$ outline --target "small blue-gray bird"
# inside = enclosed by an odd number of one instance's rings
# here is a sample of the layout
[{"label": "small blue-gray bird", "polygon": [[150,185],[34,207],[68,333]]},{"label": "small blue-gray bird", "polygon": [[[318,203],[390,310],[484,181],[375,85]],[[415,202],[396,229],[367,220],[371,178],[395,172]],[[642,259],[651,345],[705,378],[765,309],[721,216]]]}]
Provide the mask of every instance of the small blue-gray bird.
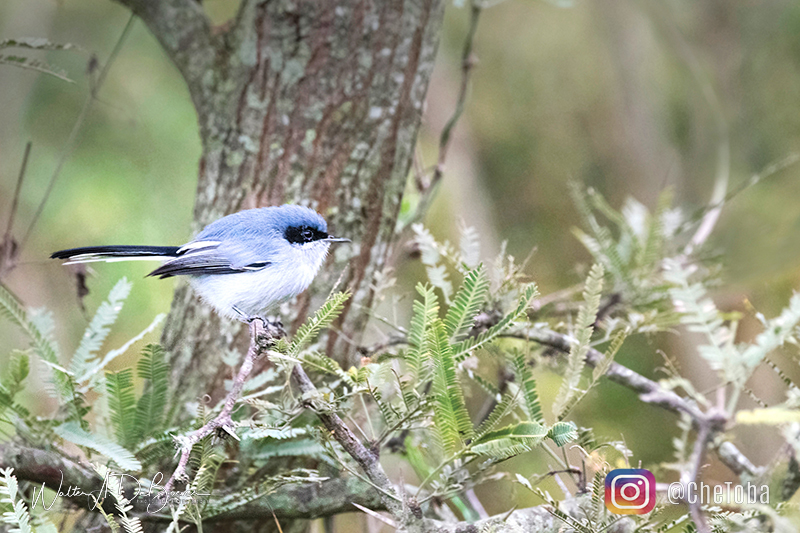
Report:
[{"label": "small blue-gray bird", "polygon": [[70,260],[66,264],[83,263],[99,261],[162,260],[163,264],[148,275],[163,278],[181,275],[187,275],[191,285],[204,301],[226,317],[249,321],[256,317],[261,317],[277,304],[296,296],[308,287],[321,267],[332,243],[350,241],[328,235],[326,221],[311,209],[294,204],[245,210],[226,216],[208,225],[190,242],[180,247],[170,246],[100,246],[69,249],[52,253],[51,258]]}]

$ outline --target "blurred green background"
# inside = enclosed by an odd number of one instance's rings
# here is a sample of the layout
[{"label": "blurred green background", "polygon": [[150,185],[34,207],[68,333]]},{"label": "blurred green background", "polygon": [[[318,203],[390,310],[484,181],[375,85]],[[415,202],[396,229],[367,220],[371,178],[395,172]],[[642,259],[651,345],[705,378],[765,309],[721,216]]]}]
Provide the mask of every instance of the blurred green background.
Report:
[{"label": "blurred green background", "polygon": [[[536,249],[527,270],[545,294],[578,283],[590,258],[570,231],[579,221],[566,186],[573,178],[596,188],[617,208],[628,195],[651,207],[664,187],[673,187],[677,202],[689,214],[709,201],[719,163],[719,148],[730,141],[730,186],[733,190],[772,163],[800,151],[800,3],[787,0],[632,1],[576,2],[568,7],[527,0],[508,0],[483,11],[475,43],[477,57],[466,109],[449,154],[444,184],[426,222],[438,237],[456,239],[459,220],[479,228],[487,258],[495,254],[506,239],[511,253],[521,258]],[[194,112],[183,82],[142,23],[137,20],[80,132],[77,148],[66,163],[41,218],[24,247],[20,265],[3,280],[28,306],[51,308],[58,322],[57,337],[66,353],[73,351],[88,320],[79,307],[72,276],[47,255],[60,248],[97,244],[179,244],[191,237],[190,226],[200,147]],[[0,64],[0,224],[5,224],[25,144],[29,139],[33,146],[14,231],[18,239],[24,235],[88,92],[87,64],[93,53],[104,63],[130,15],[127,10],[108,0],[3,0],[0,4],[0,38],[37,37],[80,46],[80,50],[31,54],[65,70],[74,83]],[[800,284],[800,165],[790,167],[731,199],[707,248],[723,262],[722,284],[713,296],[722,310],[748,310],[747,301],[769,317],[776,313]],[[623,439],[645,466],[670,458],[675,416],[638,403],[632,393],[605,382],[585,399],[574,418],[606,438]],[[133,292],[106,346],[118,347],[169,308],[174,282],[143,279],[152,264],[118,263],[96,266],[85,303],[90,315],[122,275],[134,281]],[[452,112],[459,84],[461,48],[468,20],[468,8],[449,5],[420,140],[423,163],[434,164],[438,134]],[[713,380],[688,343],[673,334],[628,340],[617,360],[649,376],[659,377],[660,349],[681,360],[702,391]],[[778,445],[769,431],[739,434],[743,450],[760,465],[770,460]],[[751,386],[768,403],[782,400],[778,378],[768,372],[758,372]],[[479,490],[490,513],[507,510],[510,487]],[[0,362],[21,340],[6,322],[0,323]],[[224,22],[236,3],[213,0],[203,3],[216,22]],[[509,465],[528,476],[542,465],[525,456]],[[559,381],[553,374],[541,373],[544,398],[553,395]],[[740,335],[744,340],[758,332],[753,320],[744,320]],[[42,411],[53,406],[43,394],[28,394]],[[117,360],[117,367],[133,365],[136,349]],[[790,360],[778,361],[788,374],[798,376],[797,367]],[[719,468],[710,474],[724,479],[728,474]],[[34,370],[42,378],[47,370],[39,363]],[[517,505],[540,503],[526,496]]]}]

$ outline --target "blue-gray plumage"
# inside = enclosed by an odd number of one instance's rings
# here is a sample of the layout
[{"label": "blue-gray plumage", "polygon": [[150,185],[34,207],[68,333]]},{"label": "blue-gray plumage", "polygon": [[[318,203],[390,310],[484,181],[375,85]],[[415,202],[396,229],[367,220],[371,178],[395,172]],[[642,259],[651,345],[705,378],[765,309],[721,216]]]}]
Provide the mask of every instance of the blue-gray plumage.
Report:
[{"label": "blue-gray plumage", "polygon": [[56,252],[50,257],[69,260],[66,264],[100,261],[163,260],[163,264],[148,275],[163,278],[185,274],[197,293],[223,316],[247,320],[265,313],[277,304],[299,294],[308,287],[322,265],[332,242],[348,242],[328,234],[326,221],[317,212],[295,204],[246,210],[226,216],[208,225],[190,242],[180,247],[136,246],[105,246],[78,248]]}]

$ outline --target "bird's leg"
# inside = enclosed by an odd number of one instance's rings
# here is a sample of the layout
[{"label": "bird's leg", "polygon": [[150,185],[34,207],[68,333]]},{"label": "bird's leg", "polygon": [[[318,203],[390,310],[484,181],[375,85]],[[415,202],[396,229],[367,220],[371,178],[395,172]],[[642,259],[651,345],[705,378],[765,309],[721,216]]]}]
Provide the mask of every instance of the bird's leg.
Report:
[{"label": "bird's leg", "polygon": [[237,313],[239,320],[249,325],[250,325],[256,320],[260,320],[262,323],[265,329],[267,329],[267,321],[263,317],[255,315],[249,315],[245,313],[236,306],[232,306],[232,310]]},{"label": "bird's leg", "polygon": [[265,327],[267,323],[258,316],[259,320],[252,320],[250,324],[251,342],[247,353],[234,381],[230,391],[225,400],[222,411],[213,419],[189,435],[176,437],[176,442],[180,450],[180,459],[177,467],[165,486],[163,493],[168,498],[171,489],[176,480],[187,479],[186,468],[193,446],[213,432],[222,430],[236,438],[233,422],[231,416],[246,381],[253,368],[255,360],[260,356],[277,336],[273,333],[277,331],[271,327]]}]

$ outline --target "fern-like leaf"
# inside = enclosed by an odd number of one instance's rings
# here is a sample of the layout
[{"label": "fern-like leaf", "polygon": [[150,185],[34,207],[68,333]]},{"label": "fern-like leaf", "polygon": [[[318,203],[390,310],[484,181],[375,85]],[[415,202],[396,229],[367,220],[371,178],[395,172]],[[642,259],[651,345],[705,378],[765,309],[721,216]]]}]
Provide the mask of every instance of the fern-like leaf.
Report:
[{"label": "fern-like leaf", "polygon": [[659,260],[665,237],[665,216],[672,204],[673,195],[671,189],[665,189],[659,196],[656,208],[650,218],[647,235],[640,249],[640,253],[636,258],[636,264],[641,268],[655,266]]},{"label": "fern-like leaf", "polygon": [[572,422],[565,422],[561,421],[556,423],[548,430],[547,437],[554,441],[557,446],[561,447],[569,443],[578,439],[578,430],[576,425]]},{"label": "fern-like leaf", "polygon": [[[106,490],[115,498],[115,506],[117,510],[117,517],[112,517],[104,512],[102,513],[106,519],[112,531],[120,531],[119,526],[120,523],[125,533],[143,533],[143,528],[139,518],[128,514],[133,508],[130,502],[125,496],[122,489],[122,476],[114,473],[103,465],[94,465],[94,469],[104,480]],[[115,523],[119,520],[119,524]]]},{"label": "fern-like leaf", "polygon": [[475,337],[466,339],[453,345],[453,352],[455,361],[460,362],[467,358],[471,352],[484,346],[493,341],[501,334],[516,322],[522,319],[533,301],[538,295],[538,291],[535,284],[529,284],[523,288],[519,299],[516,308],[507,314],[496,324],[484,332]]},{"label": "fern-like leaf", "polygon": [[576,332],[577,342],[570,347],[567,366],[563,383],[556,397],[553,408],[554,412],[560,421],[566,413],[566,409],[575,395],[585,363],[585,358],[588,351],[591,338],[594,329],[593,324],[597,316],[603,284],[604,268],[599,264],[594,264],[586,281],[583,295],[584,303],[580,306],[576,322]]},{"label": "fern-like leaf", "polygon": [[165,407],[167,402],[168,382],[168,367],[165,361],[165,356],[163,348],[155,343],[146,346],[142,352],[142,356],[137,364],[137,371],[139,378],[146,380],[145,391],[137,402],[135,416],[135,429],[134,433],[138,439],[143,439],[155,434],[161,429]]},{"label": "fern-like leaf", "polygon": [[297,440],[276,440],[269,443],[249,456],[254,460],[258,460],[265,461],[277,457],[299,457],[312,458],[325,461],[331,464],[336,464],[328,454],[325,447],[320,444],[315,440],[309,439],[301,439]]},{"label": "fern-like leaf", "polygon": [[304,347],[309,343],[314,340],[321,330],[329,325],[341,314],[344,304],[349,297],[349,293],[345,292],[339,292],[331,295],[328,298],[311,319],[307,320],[298,330],[293,339],[287,355],[290,357],[296,358]]},{"label": "fern-like leaf", "polygon": [[463,283],[447,313],[444,322],[446,332],[452,340],[457,340],[469,331],[473,324],[474,320],[484,303],[489,289],[489,279],[482,265],[470,271],[465,275]]},{"label": "fern-like leaf", "polygon": [[524,353],[518,350],[514,350],[511,355],[515,375],[523,396],[525,409],[530,420],[544,425],[544,420],[536,386],[536,382],[530,368],[527,363]]},{"label": "fern-like leaf", "polygon": [[0,520],[17,527],[12,532],[29,533],[34,533],[30,524],[31,518],[26,505],[23,499],[18,497],[18,486],[16,477],[12,475],[14,469],[9,467],[5,469],[0,470],[0,504],[4,504],[11,507],[11,511],[4,513]]},{"label": "fern-like leaf", "polygon": [[25,351],[13,350],[7,362],[3,373],[0,377],[0,388],[12,398],[23,389],[22,383],[29,374],[30,367],[28,354]]},{"label": "fern-like leaf", "polygon": [[492,411],[475,431],[474,440],[479,441],[488,433],[494,429],[506,416],[513,412],[516,405],[516,397],[510,394],[506,394],[499,403],[497,403]]},{"label": "fern-like leaf", "polygon": [[0,315],[18,326],[29,339],[34,352],[55,371],[52,375],[58,397],[67,409],[71,419],[80,421],[82,427],[88,427],[82,417],[86,413],[84,399],[76,390],[75,380],[60,365],[57,347],[50,338],[49,332],[50,326],[45,324],[50,322],[43,314],[39,314],[38,323],[36,315],[30,317],[13,294],[0,283]]},{"label": "fern-like leaf", "polygon": [[546,437],[548,432],[546,427],[535,422],[522,422],[485,434],[481,439],[474,442],[470,449],[476,454],[488,456],[498,459],[506,459],[531,450],[540,443]]},{"label": "fern-like leaf", "polygon": [[130,367],[117,372],[109,372],[105,373],[106,383],[106,393],[113,427],[119,444],[125,447],[132,445],[137,440],[135,431],[136,403],[133,382],[133,373]]},{"label": "fern-like leaf", "polygon": [[417,283],[416,290],[422,297],[422,301],[417,300],[413,301],[413,311],[408,334],[409,349],[405,354],[405,359],[415,384],[421,381],[423,370],[428,361],[427,339],[429,330],[433,321],[438,317],[439,305],[434,288]]},{"label": "fern-like leaf", "polygon": [[480,240],[478,232],[473,226],[462,227],[459,244],[460,260],[467,268],[473,269],[479,266],[480,258]]},{"label": "fern-like leaf", "polygon": [[92,359],[100,349],[110,330],[110,326],[115,323],[126,299],[129,295],[133,284],[123,277],[115,285],[109,293],[107,300],[100,305],[85,332],[78,347],[71,360],[70,369],[76,376],[81,376],[87,372]]},{"label": "fern-like leaf", "polygon": [[75,422],[68,422],[53,428],[54,432],[63,439],[76,445],[93,450],[113,460],[121,469],[132,471],[137,471],[141,470],[141,465],[130,451],[98,434],[92,434],[82,428]]},{"label": "fern-like leaf", "polygon": [[434,411],[435,429],[445,450],[450,453],[454,453],[464,441],[472,437],[473,427],[465,405],[462,388],[459,380],[451,346],[442,320],[437,318],[433,323],[428,335],[428,339],[435,369],[434,384],[434,392],[435,396]]},{"label": "fern-like leaf", "polygon": [[628,330],[627,328],[616,333],[612,339],[609,347],[605,350],[603,359],[595,367],[592,374],[592,385],[594,385],[608,370],[611,366],[617,353],[621,347],[628,335]]}]

